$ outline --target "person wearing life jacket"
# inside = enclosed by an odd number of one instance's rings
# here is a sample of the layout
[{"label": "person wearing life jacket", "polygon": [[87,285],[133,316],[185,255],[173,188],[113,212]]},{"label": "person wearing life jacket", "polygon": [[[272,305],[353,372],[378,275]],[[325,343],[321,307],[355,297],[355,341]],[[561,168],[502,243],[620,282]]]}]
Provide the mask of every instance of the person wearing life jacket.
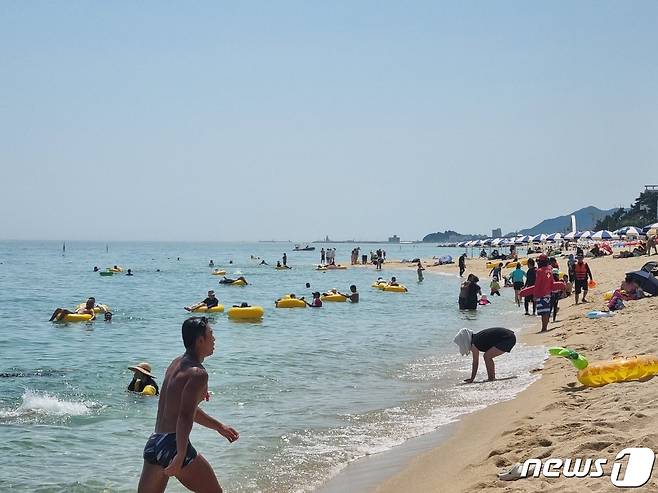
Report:
[{"label": "person wearing life jacket", "polygon": [[587,302],[586,298],[588,290],[588,279],[594,279],[588,264],[584,260],[583,255],[577,255],[577,261],[574,266],[575,283],[574,287],[575,297],[575,303],[579,304],[579,296],[581,291],[583,292],[582,303]]},{"label": "person wearing life jacket", "polygon": [[519,296],[533,295],[535,301],[537,314],[542,316],[542,325],[541,332],[546,331],[549,322],[552,305],[551,300],[551,293],[555,290],[561,290],[565,288],[564,282],[554,280],[552,269],[549,263],[549,259],[545,254],[541,254],[538,258],[538,267],[536,273],[535,284],[520,291]]}]

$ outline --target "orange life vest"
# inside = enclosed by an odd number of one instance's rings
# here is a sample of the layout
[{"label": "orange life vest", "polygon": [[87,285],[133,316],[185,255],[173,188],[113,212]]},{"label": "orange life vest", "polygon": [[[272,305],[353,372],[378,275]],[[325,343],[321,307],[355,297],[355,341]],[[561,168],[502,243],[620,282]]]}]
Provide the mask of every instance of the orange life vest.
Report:
[{"label": "orange life vest", "polygon": [[582,264],[577,262],[575,265],[575,278],[578,280],[583,280],[587,279],[587,263],[583,262]]}]

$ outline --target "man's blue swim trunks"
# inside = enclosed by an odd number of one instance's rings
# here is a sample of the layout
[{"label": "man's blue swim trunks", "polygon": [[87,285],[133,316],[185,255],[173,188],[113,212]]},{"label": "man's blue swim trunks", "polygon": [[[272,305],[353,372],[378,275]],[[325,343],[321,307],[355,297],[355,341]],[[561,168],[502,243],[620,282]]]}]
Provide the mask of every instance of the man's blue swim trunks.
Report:
[{"label": "man's blue swim trunks", "polygon": [[[149,438],[144,448],[143,457],[145,461],[151,464],[160,466],[164,468],[167,468],[176,455],[176,433],[153,433]],[[186,466],[197,457],[197,452],[188,440],[187,448],[182,468]]]}]

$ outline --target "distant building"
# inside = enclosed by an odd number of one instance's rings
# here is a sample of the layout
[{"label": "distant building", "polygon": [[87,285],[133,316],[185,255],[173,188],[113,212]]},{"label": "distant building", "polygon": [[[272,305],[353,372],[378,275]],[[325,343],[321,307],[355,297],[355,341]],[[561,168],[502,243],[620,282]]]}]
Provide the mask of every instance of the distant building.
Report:
[{"label": "distant building", "polygon": [[498,238],[502,237],[502,229],[500,228],[496,228],[498,229],[492,229],[492,233],[491,237],[494,238]]},{"label": "distant building", "polygon": [[326,235],[325,240],[326,243],[330,242],[330,240],[328,236],[329,235]]},{"label": "distant building", "polygon": [[393,235],[393,236],[388,238],[388,242],[391,243],[400,243],[400,237],[396,236],[398,235]]}]

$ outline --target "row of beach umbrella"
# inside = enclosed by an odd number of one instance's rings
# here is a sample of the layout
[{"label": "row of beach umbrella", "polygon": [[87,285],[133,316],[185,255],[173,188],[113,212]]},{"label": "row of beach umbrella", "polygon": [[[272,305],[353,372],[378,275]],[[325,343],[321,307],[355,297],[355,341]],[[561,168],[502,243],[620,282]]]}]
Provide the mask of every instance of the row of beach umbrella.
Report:
[{"label": "row of beach umbrella", "polygon": [[457,243],[457,247],[507,246],[530,243],[534,243],[553,242],[563,240],[583,240],[588,239],[601,241],[643,236],[651,229],[658,229],[658,223],[654,223],[641,228],[630,226],[624,227],[614,231],[603,230],[594,232],[590,231],[585,231],[571,232],[564,235],[560,233],[531,235],[522,235],[512,238],[490,238],[482,240],[475,240],[465,241]]}]

